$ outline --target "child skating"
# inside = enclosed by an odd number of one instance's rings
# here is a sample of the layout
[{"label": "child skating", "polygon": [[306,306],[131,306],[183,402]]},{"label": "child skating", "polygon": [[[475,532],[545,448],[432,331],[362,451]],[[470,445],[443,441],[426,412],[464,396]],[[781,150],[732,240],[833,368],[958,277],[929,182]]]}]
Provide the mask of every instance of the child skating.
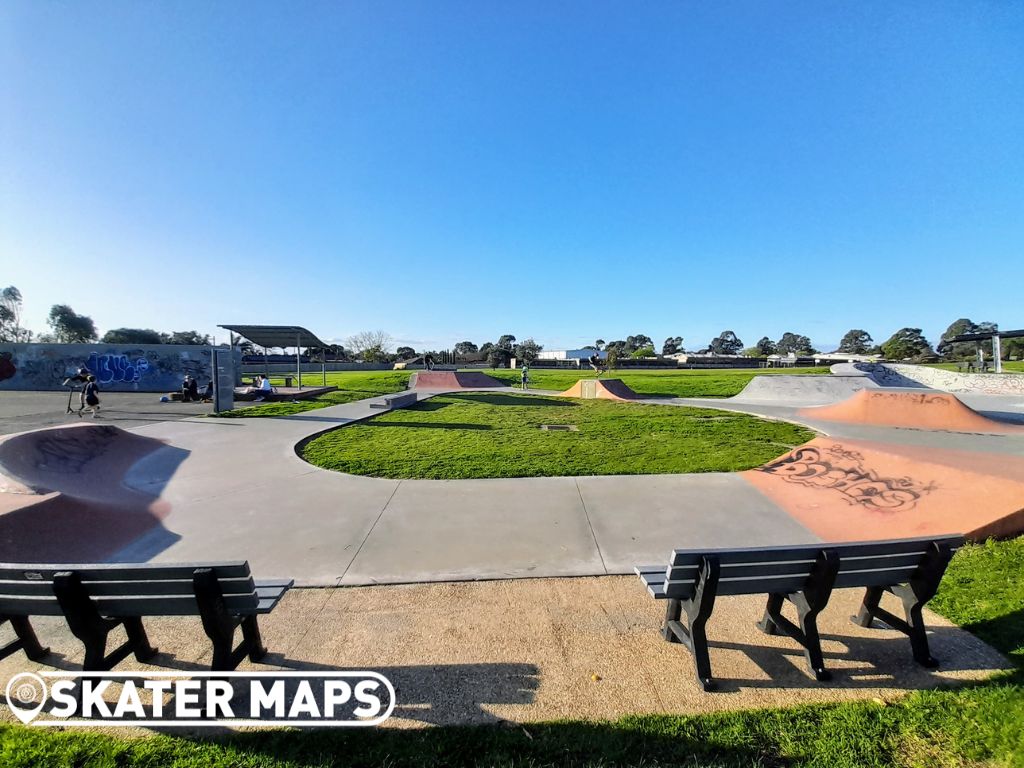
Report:
[{"label": "child skating", "polygon": [[98,397],[99,388],[94,375],[88,375],[82,394],[84,403],[84,407],[78,411],[78,415],[82,418],[84,409],[91,410],[93,419],[98,416],[100,408],[100,401]]}]

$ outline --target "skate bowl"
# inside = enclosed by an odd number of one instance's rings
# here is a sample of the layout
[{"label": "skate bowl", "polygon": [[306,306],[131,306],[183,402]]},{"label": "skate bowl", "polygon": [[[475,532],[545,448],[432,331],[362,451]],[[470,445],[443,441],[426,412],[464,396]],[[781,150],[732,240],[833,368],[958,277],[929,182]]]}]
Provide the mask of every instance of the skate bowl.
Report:
[{"label": "skate bowl", "polygon": [[637,400],[642,398],[619,379],[581,379],[568,389],[560,393],[559,396],[586,399],[603,399],[619,401]]},{"label": "skate bowl", "polygon": [[488,375],[478,372],[454,371],[418,371],[411,374],[409,385],[409,389],[443,390],[443,391],[463,389],[500,387],[506,387],[505,383]]},{"label": "skate bowl", "polygon": [[918,365],[887,363],[854,363],[853,367],[869,376],[882,387],[926,388],[949,392],[967,394],[1005,395],[1024,395],[1024,374],[1002,373],[964,373]]},{"label": "skate bowl", "polygon": [[774,404],[798,403],[804,405],[823,405],[839,402],[862,390],[877,389],[879,385],[866,374],[848,375],[781,375],[756,375],[740,393],[729,399],[739,402]]},{"label": "skate bowl", "polygon": [[[74,425],[12,435],[0,441],[0,560],[8,562],[102,562],[158,527],[171,508],[159,495],[161,489],[189,452],[109,425]],[[147,459],[150,469],[141,483],[133,483],[133,467]],[[168,532],[165,541],[175,538]]]},{"label": "skate bowl", "polygon": [[864,424],[927,430],[975,433],[1009,433],[1024,434],[1024,427],[1004,423],[985,417],[962,402],[954,395],[942,392],[907,389],[863,389],[844,401],[830,405],[800,409],[799,415],[811,419],[856,424]]}]

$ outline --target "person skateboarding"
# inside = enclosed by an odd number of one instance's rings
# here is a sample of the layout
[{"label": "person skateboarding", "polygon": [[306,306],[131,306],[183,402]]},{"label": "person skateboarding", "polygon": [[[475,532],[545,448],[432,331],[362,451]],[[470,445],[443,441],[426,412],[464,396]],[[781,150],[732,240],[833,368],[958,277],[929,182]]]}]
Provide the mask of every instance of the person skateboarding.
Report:
[{"label": "person skateboarding", "polygon": [[604,371],[603,362],[599,354],[595,352],[593,355],[591,355],[588,361],[591,367],[595,372],[598,379]]}]

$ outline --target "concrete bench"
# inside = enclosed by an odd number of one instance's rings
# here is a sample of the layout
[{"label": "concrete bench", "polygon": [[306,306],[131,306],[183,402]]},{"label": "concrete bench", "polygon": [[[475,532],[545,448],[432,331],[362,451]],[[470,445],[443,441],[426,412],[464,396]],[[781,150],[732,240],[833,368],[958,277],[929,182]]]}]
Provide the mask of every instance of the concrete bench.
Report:
[{"label": "concrete bench", "polygon": [[[38,641],[30,623],[30,616],[64,616],[72,632],[85,646],[84,671],[107,671],[133,652],[138,661],[147,662],[158,652],[150,644],[141,619],[151,616],[198,616],[213,645],[212,671],[234,670],[246,655],[255,662],[267,653],[260,637],[257,615],[270,613],[294,582],[290,580],[254,581],[247,561],[218,563],[97,565],[91,564],[0,564],[0,624],[9,620],[18,638],[0,650],[0,659],[22,649],[31,660],[40,661],[49,653]],[[121,646],[107,653],[108,633],[123,625],[128,639]],[[235,647],[234,636],[240,626],[243,640]]]},{"label": "concrete bench", "polygon": [[[667,566],[638,566],[635,570],[653,598],[668,600],[662,635],[667,641],[683,643],[693,655],[699,681],[706,691],[714,688],[705,629],[718,595],[768,594],[765,614],[757,626],[768,635],[784,632],[803,646],[808,666],[818,681],[831,678],[824,666],[816,620],[825,607],[834,588],[867,588],[862,607],[853,621],[867,628],[875,618],[909,636],[915,661],[930,668],[938,664],[930,654],[921,612],[925,604],[933,597],[953,552],[964,543],[962,536],[770,548],[675,550]],[[900,618],[879,607],[880,598],[886,590],[902,600],[905,618]],[[786,600],[794,605],[799,621],[795,624],[780,614]],[[685,611],[688,627],[679,621]]]},{"label": "concrete bench", "polygon": [[383,409],[392,409],[403,408],[415,404],[418,400],[416,392],[404,392],[397,394],[384,396],[381,401],[370,403],[370,408]]}]

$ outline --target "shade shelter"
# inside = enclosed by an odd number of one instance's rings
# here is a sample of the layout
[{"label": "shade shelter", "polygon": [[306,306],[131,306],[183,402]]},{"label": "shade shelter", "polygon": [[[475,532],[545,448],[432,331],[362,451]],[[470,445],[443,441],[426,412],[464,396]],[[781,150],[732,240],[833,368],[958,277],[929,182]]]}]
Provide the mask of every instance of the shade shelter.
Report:
[{"label": "shade shelter", "polygon": [[1024,329],[1009,331],[996,331],[975,333],[961,334],[947,340],[949,342],[966,342],[973,341],[978,342],[978,358],[979,366],[982,361],[981,356],[981,347],[980,342],[991,339],[993,347],[993,361],[996,374],[1002,372],[1001,357],[1001,346],[1000,339],[1005,338],[1015,338],[1024,337]]},{"label": "shade shelter", "polygon": [[246,339],[255,345],[264,348],[264,358],[266,362],[266,350],[271,347],[277,347],[286,348],[295,346],[296,351],[296,367],[298,387],[302,388],[301,347],[324,347],[329,346],[304,327],[293,325],[218,325],[221,327]]}]

